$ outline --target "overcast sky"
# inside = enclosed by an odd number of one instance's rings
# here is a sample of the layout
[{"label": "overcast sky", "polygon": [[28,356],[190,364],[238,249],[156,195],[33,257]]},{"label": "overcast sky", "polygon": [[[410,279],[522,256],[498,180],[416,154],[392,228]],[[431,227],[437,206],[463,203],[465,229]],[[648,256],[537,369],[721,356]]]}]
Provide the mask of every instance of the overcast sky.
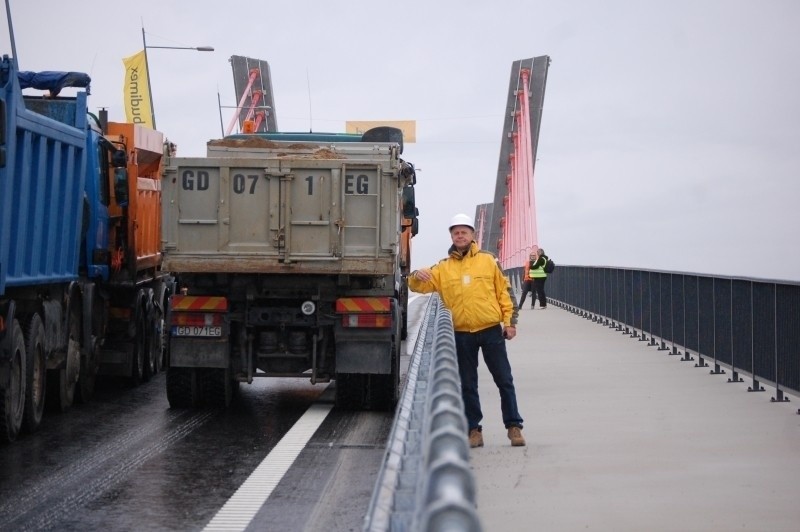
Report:
[{"label": "overcast sky", "polygon": [[[207,140],[221,136],[218,91],[223,105],[236,105],[229,56],[242,55],[270,62],[278,123],[281,131],[344,131],[346,120],[416,120],[418,142],[407,146],[403,157],[417,165],[420,233],[414,240],[413,267],[429,265],[446,256],[448,219],[457,212],[473,213],[477,204],[493,201],[511,62],[544,54],[551,56],[535,174],[539,244],[560,264],[618,266],[766,278],[800,280],[800,1],[728,1],[417,1],[180,1],[11,0],[19,63],[22,70],[68,70],[88,72],[92,78],[91,108],[107,107],[112,120],[122,120],[123,58],[142,49],[142,26],[150,46],[214,46],[215,52],[152,49],[148,51],[157,127],[178,145],[179,155],[203,156]],[[2,52],[11,54],[6,24],[2,24]],[[226,126],[233,109],[222,109]]]}]

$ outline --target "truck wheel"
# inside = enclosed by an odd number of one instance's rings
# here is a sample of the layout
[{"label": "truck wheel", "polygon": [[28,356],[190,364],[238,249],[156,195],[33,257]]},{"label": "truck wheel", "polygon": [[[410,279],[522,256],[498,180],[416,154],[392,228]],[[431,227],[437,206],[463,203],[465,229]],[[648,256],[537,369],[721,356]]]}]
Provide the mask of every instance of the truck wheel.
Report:
[{"label": "truck wheel", "polygon": [[10,376],[5,388],[0,388],[0,440],[10,442],[15,440],[22,425],[24,415],[26,379],[26,357],[24,337],[20,326],[17,320],[13,320],[10,331],[10,352],[11,358],[9,362]]},{"label": "truck wheel", "polygon": [[359,374],[350,374],[336,373],[336,382],[335,405],[338,409],[347,410],[361,410],[364,405],[364,393],[367,387],[367,375]]},{"label": "truck wheel", "polygon": [[87,404],[92,398],[100,368],[100,351],[105,328],[106,303],[99,289],[93,285],[88,285],[84,288],[85,304],[83,309],[84,333],[83,339],[85,356],[81,363],[81,368],[78,383],[79,401]]},{"label": "truck wheel", "polygon": [[200,389],[197,372],[196,368],[181,368],[169,367],[167,370],[167,397],[171,408],[194,408],[200,405]]},{"label": "truck wheel", "polygon": [[154,317],[157,336],[158,348],[158,354],[157,352],[159,371],[162,370],[168,366],[168,350],[169,344],[167,319],[169,300],[172,291],[171,287],[175,284],[168,279],[168,280],[160,284],[159,289],[155,291],[155,301],[159,303],[159,307],[156,308]]},{"label": "truck wheel", "polygon": [[145,345],[143,371],[143,380],[147,381],[158,372],[158,364],[161,353],[158,345],[159,339],[156,329],[156,310],[153,290],[149,288],[145,290],[145,307],[141,310],[144,314],[144,333],[146,340]]},{"label": "truck wheel", "polygon": [[401,297],[399,303],[399,309],[400,315],[402,322],[400,336],[400,340],[406,340],[407,336],[408,328],[408,288],[406,285],[401,292]]},{"label": "truck wheel", "polygon": [[88,403],[92,398],[97,378],[97,374],[99,370],[98,351],[100,347],[97,339],[93,337],[92,341],[86,347],[86,356],[82,361],[80,371],[80,376],[78,382],[78,387],[79,401],[82,403]]},{"label": "truck wheel", "polygon": [[35,432],[41,424],[45,403],[46,379],[46,356],[44,344],[45,340],[45,330],[39,313],[34,313],[27,325],[26,343],[27,367],[24,422],[25,429],[29,432]]},{"label": "truck wheel", "polygon": [[152,325],[150,330],[154,336],[154,344],[155,368],[154,373],[158,373],[165,367],[166,359],[165,355],[166,351],[165,347],[167,343],[166,332],[165,312],[163,304],[165,300],[162,300],[162,304],[159,308],[154,306],[153,310]]},{"label": "truck wheel", "polygon": [[393,372],[391,375],[369,375],[369,409],[376,411],[390,411],[395,407],[397,400],[398,379],[397,374]]},{"label": "truck wheel", "polygon": [[[391,373],[387,375],[383,374],[369,376],[369,409],[379,411],[392,411],[395,407],[399,399],[400,389],[400,367],[401,345],[400,338],[401,334],[400,330],[400,324],[398,324],[398,329],[395,333],[392,344],[391,359]],[[397,307],[394,313],[395,317],[401,312]]]},{"label": "truck wheel", "polygon": [[65,367],[54,370],[48,370],[47,383],[47,404],[50,409],[57,412],[63,412],[67,410],[73,405],[77,380],[80,373],[81,351],[82,312],[80,306],[72,303],[69,310],[67,328],[68,332],[67,341],[67,353]]},{"label": "truck wheel", "polygon": [[133,348],[131,360],[131,367],[130,382],[132,386],[137,386],[144,381],[146,377],[145,372],[145,362],[147,338],[146,335],[144,311],[137,307],[135,321],[136,319],[135,328],[136,335],[133,341]]},{"label": "truck wheel", "polygon": [[212,368],[208,369],[200,370],[203,378],[203,393],[205,402],[207,405],[219,407],[228,407],[232,400],[234,393],[234,383],[230,369]]}]

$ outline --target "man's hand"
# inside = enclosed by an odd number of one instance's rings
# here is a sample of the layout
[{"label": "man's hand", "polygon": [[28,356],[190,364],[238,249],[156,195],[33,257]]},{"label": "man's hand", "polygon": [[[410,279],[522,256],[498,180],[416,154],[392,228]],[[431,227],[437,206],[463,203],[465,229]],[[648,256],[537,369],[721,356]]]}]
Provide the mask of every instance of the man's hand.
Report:
[{"label": "man's hand", "polygon": [[429,282],[432,278],[432,274],[429,268],[422,268],[413,272],[413,277],[418,280],[425,282]]},{"label": "man's hand", "polygon": [[516,328],[513,326],[509,326],[504,328],[503,334],[504,338],[508,339],[509,340],[513,339],[516,335]]}]

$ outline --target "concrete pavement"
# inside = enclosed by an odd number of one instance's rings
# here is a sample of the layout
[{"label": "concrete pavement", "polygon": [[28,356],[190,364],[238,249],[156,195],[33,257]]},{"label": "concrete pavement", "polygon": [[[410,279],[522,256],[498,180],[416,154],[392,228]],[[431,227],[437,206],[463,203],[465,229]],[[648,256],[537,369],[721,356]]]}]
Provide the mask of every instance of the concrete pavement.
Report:
[{"label": "concrete pavement", "polygon": [[796,396],[788,403],[770,403],[775,390],[748,394],[747,383],[728,383],[729,374],[715,375],[628,336],[550,305],[547,310],[521,309],[517,338],[507,343],[513,369],[520,411],[525,421],[526,448],[512,448],[503,427],[497,389],[483,363],[479,366],[485,447],[472,449],[470,461],[477,487],[478,512],[485,531],[497,531],[800,531],[800,418]]}]

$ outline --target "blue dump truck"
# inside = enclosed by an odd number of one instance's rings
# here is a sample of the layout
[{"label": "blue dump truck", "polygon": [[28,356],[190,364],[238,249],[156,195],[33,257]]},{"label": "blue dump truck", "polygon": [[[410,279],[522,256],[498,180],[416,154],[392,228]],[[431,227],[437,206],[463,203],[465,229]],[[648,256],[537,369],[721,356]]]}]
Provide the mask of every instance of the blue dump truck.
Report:
[{"label": "blue dump truck", "polygon": [[[163,358],[165,307],[172,279],[161,271],[160,232],[160,181],[165,145],[162,134],[133,124],[108,123],[103,113],[97,119],[87,111],[88,75],[72,72],[19,73],[15,59],[5,55],[0,62],[0,442],[14,440],[21,430],[33,431],[40,425],[46,405],[58,412],[71,406],[75,398],[84,402],[91,397],[98,374],[119,375],[137,384],[159,370]],[[40,96],[23,94],[25,88],[47,91]],[[58,96],[65,87],[74,87],[75,96]]]}]

